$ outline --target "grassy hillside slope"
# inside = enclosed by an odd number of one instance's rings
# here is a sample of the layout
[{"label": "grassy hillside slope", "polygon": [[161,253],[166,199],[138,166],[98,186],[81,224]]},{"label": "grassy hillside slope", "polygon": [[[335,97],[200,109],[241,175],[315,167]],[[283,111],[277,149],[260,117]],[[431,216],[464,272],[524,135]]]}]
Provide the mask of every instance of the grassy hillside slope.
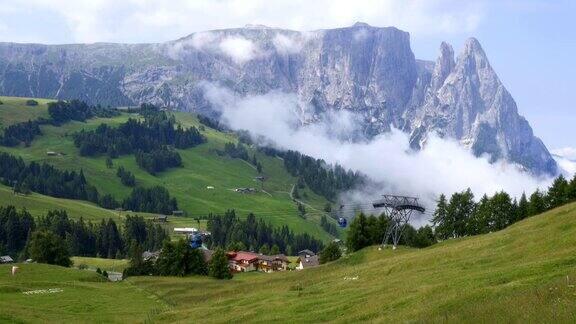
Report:
[{"label": "grassy hillside slope", "polygon": [[[0,184],[0,206],[12,205],[19,209],[26,209],[31,215],[36,217],[43,216],[50,210],[66,210],[68,216],[74,219],[78,219],[81,217],[85,220],[96,222],[110,218],[121,224],[127,215],[138,215],[148,219],[152,219],[157,215],[148,213],[136,212],[119,212],[102,208],[89,202],[67,199],[56,198],[34,193],[27,195],[14,195],[11,188],[5,186]],[[188,217],[169,217],[168,221],[162,224],[171,235],[174,227],[194,227],[202,229],[206,228],[207,220],[199,220]]]},{"label": "grassy hillside slope", "polygon": [[0,96],[0,100],[3,104],[0,104],[0,128],[2,128],[17,123],[36,119],[40,117],[48,118],[49,116],[46,104],[52,100],[46,99],[34,99],[40,104],[37,106],[29,106],[25,105],[25,101],[32,98],[8,97]]},{"label": "grassy hillside slope", "polygon": [[[520,222],[500,232],[448,241],[426,249],[379,250],[375,247],[364,249],[336,262],[303,271],[268,274],[250,273],[235,276],[231,281],[220,281],[202,277],[175,278],[171,277],[135,277],[119,283],[98,282],[91,272],[37,264],[23,264],[21,273],[15,277],[8,275],[9,265],[0,265],[0,321],[81,321],[100,322],[104,321],[203,322],[257,322],[280,321],[316,322],[323,321],[350,322],[370,321],[385,322],[448,322],[455,323],[478,322],[574,322],[576,318],[576,204],[572,204]],[[39,295],[25,295],[23,291],[61,287],[63,292]]]},{"label": "grassy hillside slope", "polygon": [[[104,321],[203,322],[263,322],[276,321],[317,322],[322,321],[355,322],[366,321],[389,322],[395,321],[408,322],[574,322],[576,318],[576,204],[572,204],[520,222],[500,232],[479,236],[448,241],[426,249],[379,250],[375,247],[365,249],[333,263],[302,271],[269,274],[251,273],[235,276],[231,281],[220,281],[203,277],[176,278],[170,277],[135,277],[119,283],[98,282],[91,272],[37,264],[23,264],[21,273],[15,277],[8,276],[9,265],[0,265],[0,321],[35,321],[42,322],[81,321],[100,322]],[[23,291],[61,287],[62,292],[53,294],[27,295]]]},{"label": "grassy hillside slope", "polygon": [[[306,201],[310,204],[308,216],[306,220],[297,215],[297,209],[289,193],[296,179],[286,172],[280,159],[269,157],[250,149],[250,154],[255,154],[263,166],[264,173],[268,178],[264,186],[265,192],[254,194],[242,194],[234,192],[233,188],[244,187],[256,187],[260,185],[254,179],[258,174],[253,166],[244,161],[218,155],[227,142],[237,142],[236,136],[207,128],[202,133],[208,138],[208,142],[192,149],[178,150],[183,160],[183,167],[170,169],[155,176],[150,175],[137,166],[133,155],[126,155],[114,160],[114,168],[108,169],[105,164],[105,157],[81,157],[73,143],[72,133],[84,129],[93,129],[102,123],[117,125],[124,122],[130,117],[137,118],[135,114],[124,113],[117,117],[92,119],[85,123],[71,122],[59,127],[47,125],[41,127],[43,135],[36,138],[28,148],[23,146],[12,148],[0,147],[0,151],[5,151],[22,157],[27,161],[44,161],[63,169],[83,170],[88,180],[95,185],[101,193],[111,193],[119,200],[128,195],[132,189],[122,185],[116,174],[116,168],[122,166],[135,174],[138,185],[146,186],[161,185],[166,187],[172,195],[178,199],[179,207],[187,212],[190,217],[204,216],[210,213],[221,213],[228,209],[236,209],[242,217],[252,212],[276,225],[288,224],[295,232],[307,232],[319,238],[327,240],[330,236],[318,226],[321,214],[320,209],[327,202],[307,189],[302,191]],[[0,106],[0,119],[3,127],[16,122],[26,120],[29,113],[31,118],[42,116],[47,117],[46,100],[39,100],[40,105],[35,107],[25,106],[25,99],[19,98],[0,97],[4,104]],[[184,126],[201,126],[196,117],[185,113],[176,113],[177,120]],[[63,154],[56,156],[47,156],[46,151],[53,151]],[[207,189],[210,185],[213,189]]]},{"label": "grassy hillside slope", "polygon": [[[0,322],[12,323],[27,322],[50,322],[54,323],[75,322],[111,322],[123,323],[144,322],[152,312],[158,312],[166,307],[164,303],[153,296],[144,292],[127,282],[104,282],[102,277],[91,271],[84,271],[40,264],[20,264],[20,274],[14,276],[10,276],[10,265],[0,265]],[[38,291],[34,294],[24,294],[31,291]],[[54,289],[48,294],[47,289]]]},{"label": "grassy hillside slope", "polygon": [[267,275],[255,274],[239,275],[229,282],[220,282],[203,278],[130,278],[136,285],[155,292],[173,307],[157,316],[156,320],[171,322],[181,320],[218,322],[241,321],[294,321],[299,322],[338,321],[349,322],[366,321],[391,322],[395,321],[436,322],[575,322],[576,315],[576,204],[572,204],[516,224],[503,231],[486,235],[448,241],[423,250],[407,249],[378,251],[376,247],[363,250],[335,263],[304,271]]}]

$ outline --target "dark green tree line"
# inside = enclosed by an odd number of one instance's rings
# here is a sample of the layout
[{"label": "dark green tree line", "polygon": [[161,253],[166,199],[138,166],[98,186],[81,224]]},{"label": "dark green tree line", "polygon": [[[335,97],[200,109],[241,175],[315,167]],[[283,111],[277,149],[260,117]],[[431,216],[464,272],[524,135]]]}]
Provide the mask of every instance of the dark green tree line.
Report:
[{"label": "dark green tree line", "polygon": [[514,223],[527,217],[536,215],[576,200],[576,175],[571,181],[567,181],[563,176],[558,176],[546,192],[537,190],[531,194],[529,198],[523,193],[519,200],[513,199],[508,193],[501,191],[490,197],[485,195],[476,203],[470,189],[463,192],[453,194],[448,203],[445,196],[441,195],[438,200],[436,209],[432,221],[435,227],[435,234],[440,240],[487,233],[501,230]]},{"label": "dark green tree line", "polygon": [[323,247],[322,242],[312,237],[308,233],[300,234],[294,234],[286,225],[278,228],[273,226],[261,219],[257,219],[255,215],[251,213],[247,216],[246,220],[239,219],[234,210],[229,210],[223,215],[210,215],[208,221],[207,229],[212,233],[207,243],[212,247],[227,247],[233,244],[240,243],[250,251],[260,251],[263,246],[269,247],[276,246],[280,252],[289,255],[301,250],[308,249],[315,251],[320,251]]}]

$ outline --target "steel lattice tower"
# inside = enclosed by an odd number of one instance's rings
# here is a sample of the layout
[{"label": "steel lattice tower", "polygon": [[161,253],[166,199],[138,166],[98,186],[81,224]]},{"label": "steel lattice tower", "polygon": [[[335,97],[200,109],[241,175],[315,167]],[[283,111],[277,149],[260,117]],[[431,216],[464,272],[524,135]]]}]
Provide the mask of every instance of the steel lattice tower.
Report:
[{"label": "steel lattice tower", "polygon": [[372,204],[375,209],[384,208],[384,213],[388,220],[388,224],[382,243],[382,247],[385,248],[390,239],[395,250],[404,231],[405,225],[408,224],[411,217],[414,212],[418,212],[423,213],[426,209],[418,203],[418,198],[405,196],[389,195],[383,195],[383,198],[377,201]]}]

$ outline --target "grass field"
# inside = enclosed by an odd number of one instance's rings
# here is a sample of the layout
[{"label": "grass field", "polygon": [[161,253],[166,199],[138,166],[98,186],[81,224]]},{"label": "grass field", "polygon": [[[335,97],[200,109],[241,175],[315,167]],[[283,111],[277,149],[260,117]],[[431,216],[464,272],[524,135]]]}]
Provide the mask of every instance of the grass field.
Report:
[{"label": "grass field", "polygon": [[[127,282],[105,282],[101,276],[92,271],[84,271],[39,264],[20,264],[21,271],[15,277],[9,274],[10,265],[0,265],[0,322],[12,323],[33,322],[69,323],[74,322],[109,322],[123,323],[145,322],[154,312],[159,312],[167,307],[162,301]],[[25,294],[25,292],[43,290],[35,294]],[[53,293],[45,293],[47,289],[52,289]]]},{"label": "grass field", "polygon": [[[89,321],[93,322],[112,321],[138,322],[146,319],[155,322],[322,322],[440,322],[444,323],[491,322],[514,323],[537,322],[574,322],[576,318],[576,204],[571,204],[520,222],[500,232],[448,241],[426,249],[378,250],[375,246],[351,254],[338,261],[307,270],[271,274],[251,273],[236,275],[231,281],[219,281],[203,277],[176,278],[172,277],[134,277],[120,283],[95,282],[95,277],[85,271],[33,264],[22,265],[22,273],[15,278],[7,275],[9,266],[0,266],[0,309],[5,310],[0,316],[0,321]],[[52,287],[64,288],[58,299],[49,295],[27,296],[22,291]]]},{"label": "grass field", "polygon": [[[307,189],[302,191],[311,207],[306,221],[297,215],[297,209],[289,193],[296,180],[285,171],[281,160],[261,154],[250,149],[262,163],[265,174],[268,178],[264,186],[265,192],[254,194],[240,194],[233,191],[236,187],[258,187],[259,185],[254,179],[258,174],[253,166],[241,160],[220,156],[217,152],[223,149],[225,143],[238,141],[233,135],[220,132],[208,128],[202,133],[208,138],[208,142],[192,149],[179,150],[184,166],[180,168],[174,168],[153,176],[137,167],[133,154],[114,159],[114,166],[111,170],[106,167],[104,157],[81,157],[73,143],[72,134],[82,129],[93,129],[101,123],[117,125],[136,115],[124,113],[118,117],[107,119],[100,118],[89,120],[85,123],[71,122],[59,127],[47,125],[41,127],[43,135],[35,139],[29,147],[21,147],[12,148],[0,147],[0,151],[5,151],[22,157],[27,161],[44,161],[63,169],[83,170],[89,182],[95,184],[101,193],[109,193],[120,199],[128,195],[131,189],[122,185],[116,174],[116,167],[123,166],[135,174],[137,183],[144,186],[163,185],[178,199],[179,207],[191,217],[204,217],[210,213],[221,213],[228,209],[235,209],[242,218],[252,212],[276,225],[289,225],[295,232],[306,232],[325,240],[331,239],[329,235],[318,226],[322,214],[320,211],[326,200]],[[46,100],[40,100],[40,105],[32,108],[24,105],[25,100],[21,98],[0,97],[4,104],[0,106],[0,119],[6,125],[20,121],[30,113],[30,109],[36,109],[38,115],[30,115],[30,117],[46,114]],[[178,121],[185,126],[200,126],[197,118],[193,115],[185,113],[175,113]],[[63,154],[58,156],[47,156],[47,150]],[[92,212],[91,217],[98,218],[100,212]],[[43,208],[42,202],[38,202],[36,210]],[[208,185],[215,189],[207,189]]]},{"label": "grass field", "polygon": [[73,257],[72,259],[74,267],[78,267],[84,265],[91,269],[95,269],[99,268],[102,270],[118,272],[122,272],[126,268],[127,268],[129,264],[129,260],[125,259],[110,259],[87,257]]},{"label": "grass field", "polygon": [[48,118],[49,116],[46,104],[51,100],[45,99],[34,99],[40,104],[37,106],[27,106],[23,103],[30,98],[10,97],[0,96],[0,100],[3,104],[0,105],[0,129],[15,123],[24,122],[36,119],[40,117]]},{"label": "grass field", "polygon": [[[127,215],[139,215],[147,219],[153,219],[155,214],[137,212],[121,212],[105,209],[88,202],[68,199],[55,198],[35,193],[27,195],[14,195],[9,187],[0,184],[0,206],[12,205],[19,209],[25,209],[35,217],[44,216],[48,210],[65,210],[70,218],[77,219],[82,218],[85,220],[97,222],[103,219],[111,218],[117,222],[121,223]],[[160,223],[172,234],[174,227],[195,227],[201,229],[206,229],[206,220],[198,220],[188,217],[175,217],[169,216],[167,223]]]},{"label": "grass field", "polygon": [[423,250],[407,249],[379,251],[375,248],[369,248],[353,254],[335,263],[299,272],[238,276],[230,282],[224,283],[202,278],[130,278],[136,285],[155,292],[172,307],[157,316],[155,320],[169,322],[179,321],[238,322],[255,320],[259,322],[280,321],[311,322],[328,321],[353,322],[371,321],[386,322],[575,322],[576,315],[576,204],[572,204],[518,223],[503,231],[486,235],[448,241]]}]

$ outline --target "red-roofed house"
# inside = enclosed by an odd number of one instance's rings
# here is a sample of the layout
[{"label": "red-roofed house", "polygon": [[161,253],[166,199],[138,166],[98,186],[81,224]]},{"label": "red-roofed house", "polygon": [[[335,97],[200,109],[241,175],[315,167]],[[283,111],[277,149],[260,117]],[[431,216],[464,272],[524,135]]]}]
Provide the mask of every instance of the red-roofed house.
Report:
[{"label": "red-roofed house", "polygon": [[234,272],[246,272],[253,271],[257,270],[258,264],[258,254],[247,252],[240,251],[238,252],[228,252],[227,254],[228,256],[230,269]]}]

